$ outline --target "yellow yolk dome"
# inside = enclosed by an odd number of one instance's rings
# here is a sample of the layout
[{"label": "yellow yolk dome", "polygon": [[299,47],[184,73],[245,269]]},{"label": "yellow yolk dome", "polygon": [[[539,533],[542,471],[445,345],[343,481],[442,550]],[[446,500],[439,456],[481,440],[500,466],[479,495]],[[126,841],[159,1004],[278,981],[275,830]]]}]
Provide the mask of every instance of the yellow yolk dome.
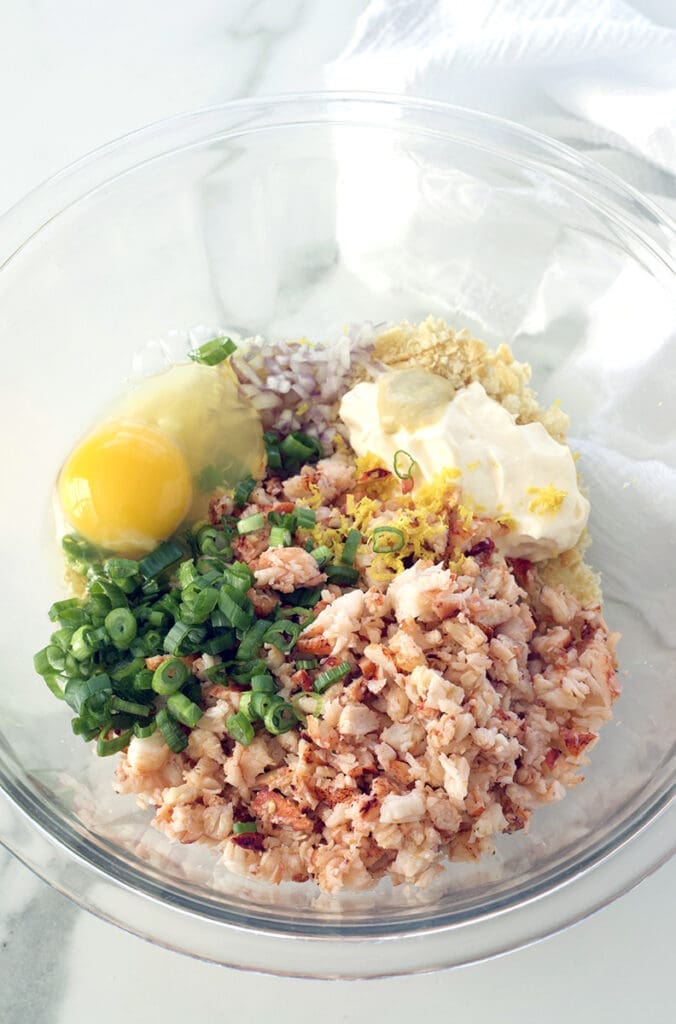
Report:
[{"label": "yellow yolk dome", "polygon": [[163,432],[150,426],[127,421],[112,421],[86,438],[69,457],[61,472],[58,484],[59,496],[64,515],[72,527],[92,543],[120,554],[133,556],[146,553],[173,533],[185,516],[192,500],[191,476],[186,460],[177,444]]}]

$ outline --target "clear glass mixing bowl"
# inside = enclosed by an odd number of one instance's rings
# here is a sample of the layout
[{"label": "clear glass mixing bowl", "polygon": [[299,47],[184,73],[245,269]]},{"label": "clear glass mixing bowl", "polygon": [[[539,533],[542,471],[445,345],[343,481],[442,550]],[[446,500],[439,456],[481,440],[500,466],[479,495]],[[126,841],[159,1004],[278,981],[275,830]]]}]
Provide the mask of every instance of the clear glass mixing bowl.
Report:
[{"label": "clear glass mixing bowl", "polygon": [[[296,975],[369,976],[416,971],[469,962],[530,942],[588,914],[638,881],[667,857],[673,838],[673,809],[668,809],[676,691],[676,324],[673,226],[649,203],[589,160],[517,126],[444,105],[387,97],[326,94],[236,103],[168,121],[133,134],[83,159],[31,194],[0,221],[0,335],[3,355],[2,666],[0,702],[0,832],[5,845],[43,877],[87,908],[157,943],[226,964]],[[47,514],[53,474],[73,441],[129,373],[133,353],[169,330],[202,323],[271,336],[332,336],[346,321],[416,319],[431,312],[494,343],[505,341],[533,365],[535,383],[544,401],[559,398],[571,415],[573,440],[592,499],[592,561],[604,574],[607,620],[624,635],[620,648],[624,694],[594,753],[586,781],[562,802],[537,813],[529,835],[505,836],[492,859],[450,866],[433,888],[417,892],[383,886],[369,893],[330,898],[308,885],[274,888],[226,875],[208,849],[170,845],[129,798],[112,795],[110,760],[97,760],[69,728],[67,713],[32,673],[31,656],[49,634],[45,611],[54,598],[57,567]]]}]

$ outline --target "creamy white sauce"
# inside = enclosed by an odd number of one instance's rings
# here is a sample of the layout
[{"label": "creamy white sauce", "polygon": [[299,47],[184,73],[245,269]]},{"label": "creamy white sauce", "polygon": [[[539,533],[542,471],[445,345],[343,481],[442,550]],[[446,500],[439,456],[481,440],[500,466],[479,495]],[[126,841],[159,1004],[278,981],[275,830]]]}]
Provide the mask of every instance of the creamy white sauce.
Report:
[{"label": "creamy white sauce", "polygon": [[574,459],[569,448],[553,439],[541,423],[517,424],[513,415],[488,395],[477,381],[458,391],[450,400],[436,405],[431,419],[428,401],[417,423],[407,407],[406,424],[393,431],[391,421],[383,424],[377,384],[365,382],[357,385],[342,398],[339,415],[348,429],[350,444],[359,456],[371,452],[391,465],[396,451],[403,448],[418,464],[418,480],[430,481],[445,468],[458,469],[464,504],[469,504],[478,515],[510,518],[510,530],[498,544],[505,555],[539,560],[552,557],[575,546],[586,524],[590,505],[579,489]]}]

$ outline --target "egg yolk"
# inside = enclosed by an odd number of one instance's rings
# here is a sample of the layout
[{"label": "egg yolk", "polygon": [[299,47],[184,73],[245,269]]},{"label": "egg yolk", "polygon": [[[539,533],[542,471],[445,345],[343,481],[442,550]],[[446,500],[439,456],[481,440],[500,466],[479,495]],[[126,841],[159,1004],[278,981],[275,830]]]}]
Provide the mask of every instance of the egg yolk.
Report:
[{"label": "egg yolk", "polygon": [[73,528],[93,544],[130,556],[143,554],[171,535],[186,515],[192,499],[191,475],[185,458],[176,443],[160,431],[148,426],[132,422],[114,421],[87,437],[68,458],[60,474],[58,485],[59,497],[65,517]]}]

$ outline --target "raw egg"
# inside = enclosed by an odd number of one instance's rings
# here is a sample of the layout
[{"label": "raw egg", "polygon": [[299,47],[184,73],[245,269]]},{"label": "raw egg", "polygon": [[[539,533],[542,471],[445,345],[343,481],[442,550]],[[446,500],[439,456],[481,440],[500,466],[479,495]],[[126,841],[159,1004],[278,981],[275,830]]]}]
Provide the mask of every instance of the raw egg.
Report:
[{"label": "raw egg", "polygon": [[234,487],[245,475],[261,476],[265,457],[260,419],[254,408],[240,395],[234,375],[227,364],[212,366],[180,363],[153,377],[146,378],[111,405],[107,418],[87,436],[68,458],[58,480],[58,494],[63,515],[69,525],[90,542],[115,553],[138,557],[171,535],[183,521],[191,522],[205,516],[214,489]]},{"label": "raw egg", "polygon": [[59,477],[59,496],[64,515],[74,529],[92,543],[115,552],[133,555],[148,552],[176,529],[187,513],[192,499],[192,481],[187,461],[177,444],[168,436],[155,428],[139,423],[114,420],[86,438],[67,460]]}]

